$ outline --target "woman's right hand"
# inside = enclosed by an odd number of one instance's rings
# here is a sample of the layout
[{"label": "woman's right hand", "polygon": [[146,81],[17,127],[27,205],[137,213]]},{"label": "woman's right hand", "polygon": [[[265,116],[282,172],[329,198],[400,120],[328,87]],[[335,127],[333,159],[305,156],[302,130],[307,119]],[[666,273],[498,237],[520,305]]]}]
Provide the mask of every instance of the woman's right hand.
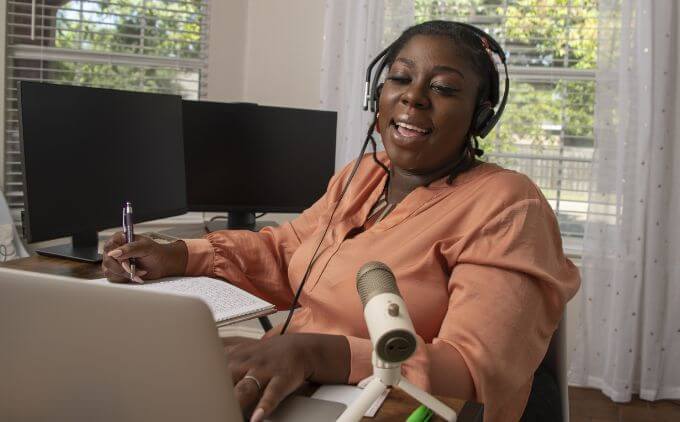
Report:
[{"label": "woman's right hand", "polygon": [[188,255],[186,244],[182,241],[178,241],[168,244],[160,244],[145,236],[137,235],[134,241],[127,244],[123,232],[116,232],[104,245],[102,268],[105,277],[112,282],[124,283],[131,281],[128,260],[135,257],[136,273],[132,280],[141,284],[145,280],[151,280],[171,276],[179,276],[184,275]]}]

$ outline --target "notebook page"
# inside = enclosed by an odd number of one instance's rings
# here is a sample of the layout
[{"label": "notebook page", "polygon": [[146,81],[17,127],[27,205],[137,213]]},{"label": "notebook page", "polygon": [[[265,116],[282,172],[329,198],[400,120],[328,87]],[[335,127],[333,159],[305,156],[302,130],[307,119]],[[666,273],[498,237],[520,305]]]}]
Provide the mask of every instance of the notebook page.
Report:
[{"label": "notebook page", "polygon": [[[148,281],[141,285],[133,283],[117,285],[142,290],[149,290],[201,298],[209,307],[216,322],[220,322],[263,311],[274,309],[273,305],[245,291],[222,280],[206,277],[172,277],[156,280]],[[104,279],[93,280],[99,283],[111,284],[108,280]]]}]

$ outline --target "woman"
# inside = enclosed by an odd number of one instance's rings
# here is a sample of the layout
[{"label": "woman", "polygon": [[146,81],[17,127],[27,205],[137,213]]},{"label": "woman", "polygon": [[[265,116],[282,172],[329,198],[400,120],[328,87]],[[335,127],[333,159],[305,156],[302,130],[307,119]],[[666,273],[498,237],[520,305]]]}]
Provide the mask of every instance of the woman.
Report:
[{"label": "woman", "polygon": [[489,81],[499,76],[481,38],[460,24],[437,21],[411,27],[395,42],[386,58],[387,77],[380,93],[376,129],[381,133],[386,152],[375,155],[381,166],[364,156],[345,194],[337,203],[353,166],[349,165],[333,177],[324,196],[295,220],[276,228],[266,228],[259,232],[227,231],[212,233],[205,238],[160,245],[143,237],[126,246],[120,233],[107,242],[103,268],[110,281],[126,281],[127,258],[137,258],[137,281],[173,275],[207,275],[221,277],[276,304],[279,309],[288,309],[311,259],[315,256],[299,300],[301,307],[295,314],[285,335],[276,335],[276,329],[257,342],[239,345],[229,350],[230,368],[242,408],[256,404],[252,420],[261,420],[305,380],[327,383],[355,383],[371,374],[371,346],[355,284],[355,271],[368,261],[381,260],[393,270],[419,337],[419,351],[401,367],[408,380],[435,394],[485,403],[485,420],[520,420],[531,389],[532,377],[542,359],[565,306],[580,285],[578,271],[563,254],[560,235],[554,213],[536,186],[523,175],[475,160],[471,129],[479,105],[496,105],[498,98]]}]

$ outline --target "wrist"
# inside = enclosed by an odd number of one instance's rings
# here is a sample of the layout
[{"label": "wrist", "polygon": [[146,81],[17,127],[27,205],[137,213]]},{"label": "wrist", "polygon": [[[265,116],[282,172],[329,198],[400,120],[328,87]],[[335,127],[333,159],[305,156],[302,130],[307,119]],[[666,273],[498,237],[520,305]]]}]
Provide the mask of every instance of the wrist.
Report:
[{"label": "wrist", "polygon": [[165,254],[168,259],[167,265],[165,265],[166,273],[164,276],[181,276],[185,275],[188,258],[188,250],[185,242],[180,240],[162,246],[167,250]]},{"label": "wrist", "polygon": [[351,357],[349,343],[344,336],[337,335],[315,334],[301,334],[306,336],[310,336],[309,342],[302,342],[301,356],[307,366],[305,371],[306,379],[319,383],[347,383],[350,371]]}]

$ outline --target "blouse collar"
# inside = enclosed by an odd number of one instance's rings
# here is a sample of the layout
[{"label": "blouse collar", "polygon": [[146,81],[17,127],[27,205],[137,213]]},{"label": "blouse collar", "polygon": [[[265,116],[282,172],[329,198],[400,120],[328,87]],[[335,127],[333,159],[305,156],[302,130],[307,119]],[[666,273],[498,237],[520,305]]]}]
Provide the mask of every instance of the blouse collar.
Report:
[{"label": "blouse collar", "polygon": [[[410,192],[384,219],[373,225],[371,229],[386,230],[399,224],[411,216],[418,213],[422,210],[430,207],[432,203],[436,202],[452,193],[459,187],[483,175],[500,170],[500,167],[494,164],[479,162],[477,165],[457,175],[451,184],[447,183],[448,175],[442,177],[433,181],[428,185],[419,187]],[[381,167],[374,163],[375,168],[373,171],[382,173],[368,199],[360,212],[361,224],[365,222],[372,207],[379,199],[387,182],[387,175]],[[377,158],[390,169],[391,163],[384,151],[377,154]]]}]

